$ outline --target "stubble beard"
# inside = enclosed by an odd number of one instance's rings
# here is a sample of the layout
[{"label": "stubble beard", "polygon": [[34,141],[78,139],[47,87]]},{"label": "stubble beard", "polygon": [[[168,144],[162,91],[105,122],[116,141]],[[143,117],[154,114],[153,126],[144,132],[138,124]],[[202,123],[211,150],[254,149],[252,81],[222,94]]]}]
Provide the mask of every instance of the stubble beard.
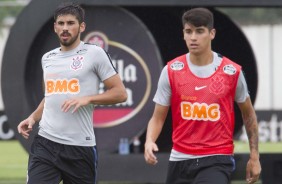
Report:
[{"label": "stubble beard", "polygon": [[64,40],[60,38],[59,37],[60,43],[60,44],[64,46],[64,47],[68,47],[72,45],[78,38],[79,37],[79,33],[77,34],[73,37],[72,37],[68,40]]}]

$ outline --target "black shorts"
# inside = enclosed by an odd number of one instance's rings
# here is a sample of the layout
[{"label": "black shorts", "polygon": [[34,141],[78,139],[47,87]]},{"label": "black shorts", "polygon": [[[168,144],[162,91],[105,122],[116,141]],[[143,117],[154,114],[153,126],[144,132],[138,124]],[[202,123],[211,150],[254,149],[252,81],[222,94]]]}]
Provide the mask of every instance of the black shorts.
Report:
[{"label": "black shorts", "polygon": [[169,161],[168,171],[167,176],[166,184],[199,184],[197,183],[206,184],[230,184],[230,178],[231,174],[235,169],[235,161],[233,156],[225,155],[217,155],[197,159],[193,159],[182,161]]},{"label": "black shorts", "polygon": [[65,184],[96,184],[97,170],[97,155],[96,146],[92,147],[74,146],[60,144],[49,140],[41,136],[36,135],[32,144],[30,153],[29,157],[27,183],[30,184],[59,184],[61,180]]}]

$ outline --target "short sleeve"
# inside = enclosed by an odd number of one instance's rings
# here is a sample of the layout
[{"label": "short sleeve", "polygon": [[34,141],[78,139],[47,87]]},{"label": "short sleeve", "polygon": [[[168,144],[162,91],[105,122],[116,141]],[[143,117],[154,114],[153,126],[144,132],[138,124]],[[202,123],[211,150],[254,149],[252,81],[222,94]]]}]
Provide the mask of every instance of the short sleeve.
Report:
[{"label": "short sleeve", "polygon": [[109,54],[104,50],[101,48],[97,46],[95,46],[96,48],[94,52],[94,57],[93,55],[94,60],[93,67],[94,72],[97,74],[101,81],[103,81],[111,77],[116,74],[117,74],[117,72],[114,66]]},{"label": "short sleeve", "polygon": [[170,106],[171,96],[171,89],[168,76],[167,64],[163,69],[160,76],[158,83],[158,87],[154,97],[153,100],[156,103],[165,106]]},{"label": "short sleeve", "polygon": [[249,97],[249,94],[247,85],[243,72],[244,71],[240,72],[236,88],[235,100],[238,104],[239,103],[245,102],[246,98]]}]

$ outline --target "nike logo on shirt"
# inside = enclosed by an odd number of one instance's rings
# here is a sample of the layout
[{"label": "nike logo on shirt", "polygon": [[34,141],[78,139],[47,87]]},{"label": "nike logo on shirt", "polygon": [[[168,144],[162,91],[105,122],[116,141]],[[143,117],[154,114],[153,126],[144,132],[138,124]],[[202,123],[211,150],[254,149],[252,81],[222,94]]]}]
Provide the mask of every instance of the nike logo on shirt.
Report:
[{"label": "nike logo on shirt", "polygon": [[196,91],[199,90],[206,88],[208,86],[199,86],[201,87],[196,86],[195,89]]}]

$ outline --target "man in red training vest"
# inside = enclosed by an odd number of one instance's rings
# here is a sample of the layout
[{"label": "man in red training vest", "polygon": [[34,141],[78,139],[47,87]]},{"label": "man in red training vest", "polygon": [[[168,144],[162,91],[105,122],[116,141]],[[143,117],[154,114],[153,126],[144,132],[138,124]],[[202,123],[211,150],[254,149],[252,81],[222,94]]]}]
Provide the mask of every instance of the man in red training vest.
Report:
[{"label": "man in red training vest", "polygon": [[250,99],[246,82],[240,66],[227,58],[213,51],[210,44],[215,37],[216,32],[213,26],[213,15],[208,9],[202,8],[194,8],[184,13],[182,17],[184,39],[188,48],[189,52],[168,62],[162,71],[159,81],[157,91],[153,100],[156,103],[154,113],[148,124],[144,156],[147,163],[153,165],[157,163],[157,156],[153,153],[158,151],[158,147],[156,141],[163,127],[169,108],[171,108],[172,116],[172,137],[173,145],[170,156],[166,184],[229,184],[231,174],[235,169],[233,136],[234,128],[234,101],[237,103],[241,111],[245,127],[248,135],[250,148],[250,158],[247,164],[246,173],[246,179],[249,184],[254,183],[258,181],[261,170],[258,147],[258,128],[256,114]]}]

